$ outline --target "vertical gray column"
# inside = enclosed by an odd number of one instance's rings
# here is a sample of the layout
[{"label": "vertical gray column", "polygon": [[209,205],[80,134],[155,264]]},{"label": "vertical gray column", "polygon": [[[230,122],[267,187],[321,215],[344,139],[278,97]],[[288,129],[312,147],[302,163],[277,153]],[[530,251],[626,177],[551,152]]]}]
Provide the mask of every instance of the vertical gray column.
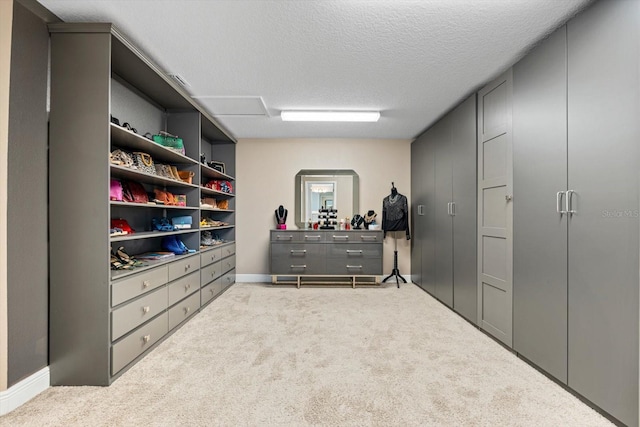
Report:
[{"label": "vertical gray column", "polygon": [[425,168],[422,162],[426,146],[424,136],[421,136],[411,144],[411,222],[412,237],[411,240],[411,278],[413,283],[422,286],[422,246],[424,238],[425,218],[424,210],[425,200],[423,176]]},{"label": "vertical gray column", "polygon": [[640,132],[639,68],[640,46],[640,3],[636,0],[609,0],[598,2],[567,24],[568,56],[568,187],[575,191],[569,207],[576,212],[569,219],[568,385],[627,425],[638,425],[639,244],[638,187]]},{"label": "vertical gray column", "polygon": [[564,193],[567,183],[567,104],[566,27],[562,27],[513,67],[513,160],[514,164],[513,295],[513,321],[514,349],[526,358],[562,382],[566,384],[567,367],[567,215],[557,212],[564,210]]},{"label": "vertical gray column", "polygon": [[449,307],[453,307],[453,239],[452,194],[452,157],[450,116],[446,115],[433,126],[435,154],[435,230],[434,228],[436,261],[435,267],[435,296]]}]

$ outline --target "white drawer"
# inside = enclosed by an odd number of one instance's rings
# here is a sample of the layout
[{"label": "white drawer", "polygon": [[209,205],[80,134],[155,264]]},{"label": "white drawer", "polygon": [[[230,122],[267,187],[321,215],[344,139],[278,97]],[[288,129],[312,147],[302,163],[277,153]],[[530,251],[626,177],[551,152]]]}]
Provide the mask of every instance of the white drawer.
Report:
[{"label": "white drawer", "polygon": [[170,306],[198,290],[200,286],[200,277],[199,272],[194,272],[173,282],[168,285],[169,290],[168,305]]},{"label": "white drawer", "polygon": [[170,282],[178,278],[196,271],[200,268],[200,257],[196,256],[192,256],[169,264],[169,270],[168,274]]},{"label": "white drawer", "polygon": [[183,300],[168,310],[169,316],[169,330],[171,330],[187,319],[195,314],[198,310],[200,306],[200,296],[198,292]]},{"label": "white drawer", "polygon": [[168,301],[168,288],[165,286],[152,292],[117,309],[112,312],[112,340],[116,340],[134,328],[152,318],[166,309]]},{"label": "white drawer", "polygon": [[126,301],[156,288],[167,283],[168,279],[168,270],[166,264],[165,265],[140,273],[112,283],[111,286],[111,306],[114,307]]},{"label": "white drawer", "polygon": [[164,336],[168,331],[168,314],[165,312],[150,322],[144,325],[116,344],[112,348],[111,374],[114,375]]}]

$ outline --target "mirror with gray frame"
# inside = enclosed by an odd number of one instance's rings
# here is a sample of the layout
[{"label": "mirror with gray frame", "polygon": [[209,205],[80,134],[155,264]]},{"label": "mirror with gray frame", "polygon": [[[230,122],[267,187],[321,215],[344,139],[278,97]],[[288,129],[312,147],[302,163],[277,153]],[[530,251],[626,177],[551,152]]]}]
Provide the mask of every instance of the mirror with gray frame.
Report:
[{"label": "mirror with gray frame", "polygon": [[295,222],[298,228],[302,229],[306,228],[309,220],[315,223],[318,219],[319,208],[337,209],[338,218],[352,217],[359,212],[359,178],[357,173],[351,170],[306,169],[300,171],[295,177]]}]

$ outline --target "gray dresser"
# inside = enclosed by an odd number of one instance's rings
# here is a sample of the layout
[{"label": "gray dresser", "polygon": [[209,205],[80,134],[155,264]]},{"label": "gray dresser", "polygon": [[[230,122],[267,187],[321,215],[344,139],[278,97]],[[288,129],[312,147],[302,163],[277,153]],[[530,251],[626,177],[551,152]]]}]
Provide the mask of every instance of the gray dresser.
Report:
[{"label": "gray dresser", "polygon": [[382,274],[383,232],[378,230],[272,230],[270,237],[270,270],[273,283],[295,283],[298,287],[303,283],[324,284],[351,284],[354,288],[356,284],[378,284],[378,276]]}]

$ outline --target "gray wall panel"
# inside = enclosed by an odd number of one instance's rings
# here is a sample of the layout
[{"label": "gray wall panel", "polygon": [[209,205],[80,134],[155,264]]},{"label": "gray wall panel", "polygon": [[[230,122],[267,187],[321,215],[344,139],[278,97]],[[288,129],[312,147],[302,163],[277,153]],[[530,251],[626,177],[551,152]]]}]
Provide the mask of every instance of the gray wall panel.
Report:
[{"label": "gray wall panel", "polygon": [[46,109],[47,91],[48,44],[49,34],[45,23],[19,3],[15,1],[12,43],[11,78],[9,113],[8,185],[7,217],[9,226],[7,231],[9,248],[7,252],[8,276],[8,381],[9,387],[46,366],[48,362],[47,348],[48,344],[48,263],[47,222],[47,113]]}]

